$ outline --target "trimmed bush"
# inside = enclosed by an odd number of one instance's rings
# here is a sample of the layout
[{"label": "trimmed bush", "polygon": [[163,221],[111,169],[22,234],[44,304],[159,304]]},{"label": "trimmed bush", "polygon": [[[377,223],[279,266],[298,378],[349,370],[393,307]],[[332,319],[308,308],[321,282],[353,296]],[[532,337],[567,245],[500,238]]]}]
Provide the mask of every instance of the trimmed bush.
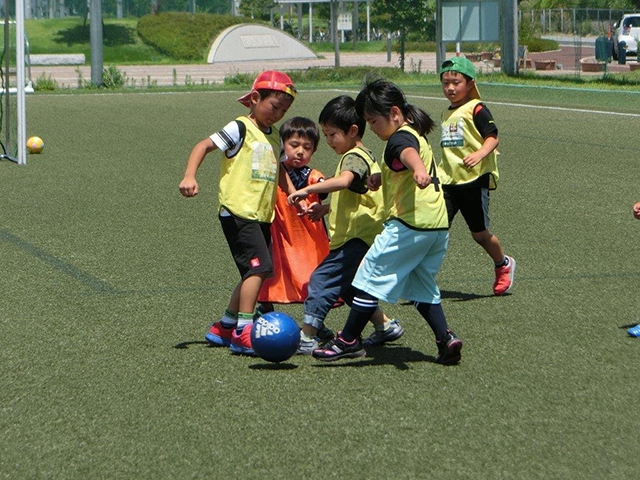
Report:
[{"label": "trimmed bush", "polygon": [[236,17],[228,15],[206,14],[193,14],[182,12],[168,12],[156,14],[147,15],[139,19],[137,26],[138,34],[144,43],[155,48],[161,53],[174,59],[184,61],[203,60],[213,39],[226,28],[248,21],[243,17]]},{"label": "trimmed bush", "polygon": [[556,40],[537,38],[527,38],[525,39],[521,39],[520,43],[527,46],[529,52],[536,52],[553,51],[559,49],[559,44]]}]

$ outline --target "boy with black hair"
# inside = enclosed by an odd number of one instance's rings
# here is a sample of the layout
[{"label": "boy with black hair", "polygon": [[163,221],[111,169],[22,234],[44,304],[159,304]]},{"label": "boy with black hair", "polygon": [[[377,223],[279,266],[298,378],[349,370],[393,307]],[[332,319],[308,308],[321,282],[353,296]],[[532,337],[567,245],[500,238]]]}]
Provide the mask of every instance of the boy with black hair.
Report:
[{"label": "boy with black hair", "polygon": [[278,184],[286,191],[293,191],[289,177],[280,166],[279,158],[282,147],[279,132],[273,125],[283,118],[295,99],[296,90],[290,78],[284,73],[277,71],[265,71],[255,79],[251,91],[237,100],[250,109],[249,114],[241,116],[228,124],[221,130],[196,144],[189,157],[184,177],[179,186],[181,194],[186,197],[192,197],[198,194],[196,174],[206,155],[218,149],[224,151],[220,172],[218,216],[226,239],[241,277],[232,294],[227,308],[220,321],[213,323],[206,335],[206,340],[216,346],[230,346],[232,353],[254,355],[250,340],[250,334],[257,297],[264,279],[272,275],[272,260],[270,250],[270,227],[274,217],[274,209]]},{"label": "boy with black hair", "polygon": [[[271,228],[274,275],[264,281],[258,297],[258,314],[274,311],[273,304],[303,303],[307,296],[307,287],[311,274],[329,252],[329,236],[323,220],[329,206],[321,204],[327,194],[312,194],[307,199],[307,214],[299,215],[297,210],[289,205],[287,199],[289,193],[279,188],[275,208],[275,216]],[[325,180],[324,174],[309,165],[320,141],[320,132],[314,121],[308,118],[298,116],[287,119],[280,127],[280,135],[283,143],[284,155],[282,167],[288,174],[295,189],[300,189]]]},{"label": "boy with black hair", "polygon": [[[357,115],[354,98],[344,95],[329,101],[320,113],[319,122],[328,145],[341,156],[334,177],[299,190],[289,196],[289,203],[294,204],[315,193],[331,193],[329,220],[330,242],[330,252],[312,274],[308,286],[308,296],[304,304],[304,315],[299,354],[311,354],[319,345],[318,333],[323,328],[326,315],[340,297],[350,306],[353,295],[351,283],[360,263],[376,236],[382,229],[382,191],[370,191],[367,186],[367,180],[370,175],[380,171],[372,152],[363,145],[362,140],[366,125],[365,121]],[[389,320],[378,308],[371,319],[376,329],[364,343],[368,346],[380,345],[400,338],[405,331],[396,320]]]},{"label": "boy with black hair", "polygon": [[511,292],[514,287],[516,263],[513,258],[504,254],[499,239],[489,231],[489,191],[496,189],[499,176],[497,164],[498,129],[490,112],[481,100],[475,80],[475,66],[465,57],[454,57],[442,63],[440,77],[444,95],[452,103],[442,116],[442,159],[438,167],[438,175],[442,183],[449,221],[450,225],[458,211],[462,213],[474,240],[484,249],[495,263],[495,278],[493,289],[494,295],[503,295]]}]

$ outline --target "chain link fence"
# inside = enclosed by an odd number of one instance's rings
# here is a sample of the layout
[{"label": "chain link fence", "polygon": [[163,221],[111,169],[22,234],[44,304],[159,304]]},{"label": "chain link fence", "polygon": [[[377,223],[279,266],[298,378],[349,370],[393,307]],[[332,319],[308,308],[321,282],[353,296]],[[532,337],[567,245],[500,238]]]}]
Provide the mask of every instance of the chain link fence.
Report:
[{"label": "chain link fence", "polygon": [[578,36],[596,36],[605,35],[615,22],[620,20],[625,11],[612,9],[574,8],[558,8],[554,9],[528,10],[519,9],[518,14],[520,26],[545,35],[556,34],[564,34]]}]

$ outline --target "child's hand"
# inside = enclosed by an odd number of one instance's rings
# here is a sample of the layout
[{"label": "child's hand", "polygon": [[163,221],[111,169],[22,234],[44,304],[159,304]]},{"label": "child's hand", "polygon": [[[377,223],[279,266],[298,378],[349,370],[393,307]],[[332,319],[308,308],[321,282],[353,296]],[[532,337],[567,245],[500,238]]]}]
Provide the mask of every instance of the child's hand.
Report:
[{"label": "child's hand", "polygon": [[415,182],[420,189],[423,189],[427,187],[431,182],[431,176],[425,172],[414,172],[414,173],[413,177]]},{"label": "child's hand", "polygon": [[302,216],[306,215],[307,211],[307,202],[305,201],[301,201],[293,204],[293,206],[296,210],[298,216]]},{"label": "child's hand", "polygon": [[640,220],[640,202],[638,202],[633,206],[633,210],[634,216],[635,218]]},{"label": "child's hand", "polygon": [[483,160],[484,156],[480,151],[476,151],[464,157],[463,160],[464,166],[467,168],[472,168],[474,167]]},{"label": "child's hand", "polygon": [[198,193],[199,187],[197,181],[193,178],[189,178],[185,177],[181,182],[179,186],[180,193],[186,197],[195,197]]},{"label": "child's hand", "polygon": [[310,194],[303,189],[296,191],[290,195],[288,196],[287,200],[289,205],[293,205],[297,204],[302,200],[306,199],[308,196]]},{"label": "child's hand", "polygon": [[322,220],[323,216],[327,213],[328,207],[318,202],[314,202],[308,206],[306,213],[309,219],[314,222]]},{"label": "child's hand", "polygon": [[374,173],[367,178],[367,186],[370,190],[375,191],[376,191],[380,188],[381,184],[381,174],[379,173]]}]

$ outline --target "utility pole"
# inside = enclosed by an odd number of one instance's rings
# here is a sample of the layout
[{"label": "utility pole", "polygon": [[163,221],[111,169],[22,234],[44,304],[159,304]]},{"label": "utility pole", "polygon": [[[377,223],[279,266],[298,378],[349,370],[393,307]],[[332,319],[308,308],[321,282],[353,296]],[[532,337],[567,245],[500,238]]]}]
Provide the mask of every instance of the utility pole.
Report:
[{"label": "utility pole", "polygon": [[502,63],[501,67],[503,72],[509,75],[517,75],[519,70],[518,51],[518,29],[517,0],[503,0],[501,3],[503,10],[502,17],[503,21],[502,28],[501,55],[502,59]]},{"label": "utility pole", "polygon": [[339,47],[340,41],[338,33],[338,22],[337,22],[339,6],[337,0],[331,0],[330,3],[331,28],[333,37],[334,51],[334,67],[340,67],[340,54]]},{"label": "utility pole", "polygon": [[102,16],[102,5],[101,0],[90,0],[90,33],[91,55],[91,82],[94,86],[98,87],[102,85],[103,69],[103,39]]}]

